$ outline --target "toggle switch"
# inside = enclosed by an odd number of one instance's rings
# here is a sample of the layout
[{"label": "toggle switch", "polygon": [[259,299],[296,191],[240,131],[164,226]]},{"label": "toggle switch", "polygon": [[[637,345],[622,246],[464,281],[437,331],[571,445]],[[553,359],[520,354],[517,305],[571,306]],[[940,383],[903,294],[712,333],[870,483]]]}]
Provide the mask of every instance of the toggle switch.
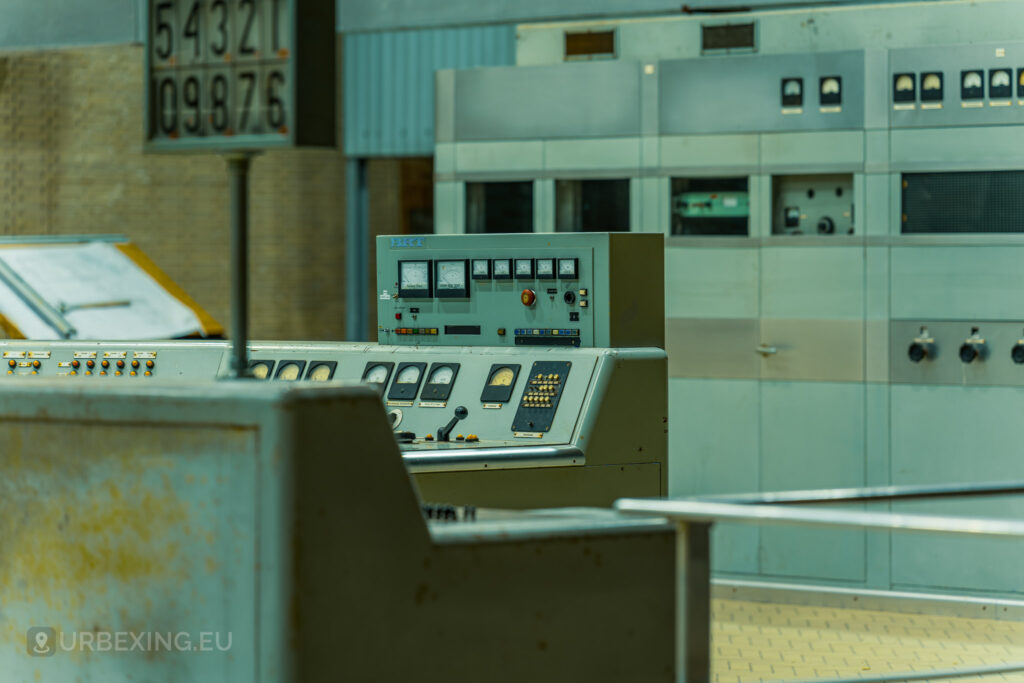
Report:
[{"label": "toggle switch", "polygon": [[972,328],[972,333],[960,347],[959,354],[961,361],[966,364],[971,363],[976,360],[983,361],[987,353],[987,345],[984,338],[980,334],[978,328]]},{"label": "toggle switch", "polygon": [[930,334],[927,327],[921,327],[919,336],[914,338],[908,349],[908,357],[911,362],[918,363],[926,358],[930,359],[934,359],[936,354],[935,340]]}]

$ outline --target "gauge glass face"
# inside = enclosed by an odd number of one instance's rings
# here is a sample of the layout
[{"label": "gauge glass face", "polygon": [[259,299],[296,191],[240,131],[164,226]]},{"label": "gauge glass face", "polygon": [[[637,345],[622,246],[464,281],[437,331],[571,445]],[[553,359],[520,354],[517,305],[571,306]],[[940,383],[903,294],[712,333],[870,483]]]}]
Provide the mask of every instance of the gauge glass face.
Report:
[{"label": "gauge glass face", "polygon": [[415,262],[404,262],[401,264],[400,283],[400,288],[404,290],[428,290],[429,286],[429,264],[425,261],[419,261]]},{"label": "gauge glass face", "polygon": [[1005,70],[996,70],[992,72],[991,81],[992,86],[997,87],[1009,87],[1011,83],[1011,80],[1009,72]]},{"label": "gauge glass face", "polygon": [[466,290],[466,266],[465,261],[439,261],[437,265],[437,289],[442,291],[445,290]]},{"label": "gauge glass face", "polygon": [[932,73],[925,76],[922,82],[922,89],[926,91],[932,91],[941,89],[942,85],[941,77],[937,74]]},{"label": "gauge glass face", "polygon": [[399,372],[394,381],[399,384],[414,384],[418,382],[421,374],[421,371],[419,367],[409,366]]},{"label": "gauge glass face", "polygon": [[446,385],[452,382],[454,375],[453,369],[449,366],[441,366],[433,371],[428,380],[428,384],[442,384]]},{"label": "gauge glass face", "polygon": [[486,260],[473,260],[472,265],[472,271],[474,276],[485,276],[489,275],[489,262]]},{"label": "gauge glass face", "polygon": [[914,89],[914,80],[910,75],[903,74],[898,77],[896,81],[895,88],[898,91],[910,91]]},{"label": "gauge glass face", "polygon": [[554,259],[538,259],[536,263],[537,265],[537,272],[538,276],[549,276],[554,275]]},{"label": "gauge glass face", "polygon": [[277,379],[285,381],[294,381],[298,379],[300,371],[299,365],[293,363],[289,363],[284,365],[278,374]]},{"label": "gauge glass face", "polygon": [[572,259],[562,259],[559,263],[559,274],[563,276],[576,276],[576,262]]},{"label": "gauge glass face", "polygon": [[268,377],[270,370],[270,365],[266,363],[258,363],[253,366],[251,370],[252,376],[257,379],[265,379]]},{"label": "gauge glass face", "polygon": [[499,369],[493,373],[488,384],[491,386],[510,386],[515,375],[514,371],[510,368],[505,367]]},{"label": "gauge glass face", "polygon": [[315,367],[309,375],[309,379],[316,381],[327,381],[331,375],[331,368],[327,365],[320,365]]},{"label": "gauge glass face", "polygon": [[826,95],[833,94],[840,94],[840,84],[838,79],[830,77],[823,80],[821,84],[821,93]]},{"label": "gauge glass face", "polygon": [[517,276],[524,277],[522,276],[528,277],[532,275],[532,261],[529,259],[517,259],[515,263],[515,272]]},{"label": "gauge glass face", "polygon": [[510,276],[510,261],[507,259],[496,259],[494,262],[494,274],[497,276]]},{"label": "gauge glass face", "polygon": [[799,96],[802,91],[802,85],[800,81],[796,79],[792,79],[785,81],[783,88],[784,95],[789,96]]},{"label": "gauge glass face", "polygon": [[982,82],[981,73],[974,71],[964,73],[963,80],[963,88],[982,88]]},{"label": "gauge glass face", "polygon": [[387,366],[381,365],[375,365],[367,370],[364,377],[364,381],[366,382],[382,384],[386,382],[388,375],[388,370]]}]

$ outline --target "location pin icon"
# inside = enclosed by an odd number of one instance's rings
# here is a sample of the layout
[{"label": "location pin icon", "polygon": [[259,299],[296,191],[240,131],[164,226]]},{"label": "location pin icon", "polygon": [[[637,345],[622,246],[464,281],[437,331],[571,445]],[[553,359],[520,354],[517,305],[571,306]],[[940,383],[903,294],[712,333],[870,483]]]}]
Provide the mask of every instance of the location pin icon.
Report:
[{"label": "location pin icon", "polygon": [[37,651],[43,651],[48,649],[48,634],[44,631],[40,631],[35,634],[35,639],[37,647]]}]

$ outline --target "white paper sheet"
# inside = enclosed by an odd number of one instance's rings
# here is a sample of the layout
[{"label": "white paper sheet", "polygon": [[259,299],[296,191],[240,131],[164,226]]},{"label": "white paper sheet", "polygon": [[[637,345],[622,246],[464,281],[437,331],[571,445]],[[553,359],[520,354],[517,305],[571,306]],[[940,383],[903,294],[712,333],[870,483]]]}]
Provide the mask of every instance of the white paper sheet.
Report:
[{"label": "white paper sheet", "polygon": [[[174,297],[111,243],[89,243],[79,245],[35,246],[0,249],[0,258],[45,300],[58,310],[65,310],[64,316],[77,332],[74,339],[162,339],[180,337],[202,331],[201,324],[194,312]],[[47,327],[9,288],[0,286],[0,312],[30,338],[55,338],[56,334],[40,337],[40,324]],[[103,306],[121,302],[129,305]]]}]

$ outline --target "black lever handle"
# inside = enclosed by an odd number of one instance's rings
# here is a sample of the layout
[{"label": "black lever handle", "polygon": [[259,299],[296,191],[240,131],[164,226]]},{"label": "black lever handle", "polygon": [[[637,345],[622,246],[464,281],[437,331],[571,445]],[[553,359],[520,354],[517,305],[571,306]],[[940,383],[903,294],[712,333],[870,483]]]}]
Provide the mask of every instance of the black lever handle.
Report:
[{"label": "black lever handle", "polygon": [[438,442],[446,442],[450,440],[449,438],[450,434],[454,429],[458,422],[463,419],[468,415],[468,411],[464,406],[460,406],[455,409],[454,417],[444,426],[438,429],[437,438]]}]

